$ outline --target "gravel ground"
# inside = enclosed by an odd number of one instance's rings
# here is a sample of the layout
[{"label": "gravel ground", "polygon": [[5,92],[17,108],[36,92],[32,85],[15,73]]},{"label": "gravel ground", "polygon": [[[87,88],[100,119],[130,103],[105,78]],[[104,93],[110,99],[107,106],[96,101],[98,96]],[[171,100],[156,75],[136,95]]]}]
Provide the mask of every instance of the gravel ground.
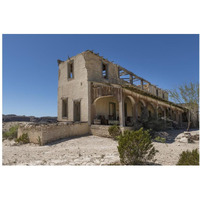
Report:
[{"label": "gravel ground", "polygon": [[3,165],[106,165],[114,163],[119,162],[117,147],[117,142],[111,139],[94,136],[86,136],[84,137],[74,138],[66,140],[62,140],[58,142],[43,146],[39,146],[35,144],[28,144],[16,146],[14,141],[5,140],[3,143]]},{"label": "gravel ground", "polygon": [[[12,140],[5,140],[2,142],[3,156],[3,160],[2,161],[3,165],[108,165],[119,164],[119,155],[117,149],[117,142],[109,138],[106,138],[94,136],[85,136],[83,137],[66,139],[53,143],[44,146],[40,146],[35,144],[31,144],[18,145]],[[158,165],[176,165],[179,158],[179,154],[183,151],[199,148],[199,142],[191,143],[181,143],[173,139],[176,138],[174,137],[184,132],[179,130],[177,131],[172,131],[168,132],[172,137],[167,140],[167,143],[162,143],[154,142],[155,148],[159,151],[155,157],[157,160],[155,164]],[[195,133],[199,131],[189,131],[192,133]]]},{"label": "gravel ground", "polygon": [[176,165],[179,159],[179,155],[184,151],[190,150],[191,151],[194,149],[198,148],[199,150],[199,142],[191,143],[180,143],[176,141],[172,143],[166,143],[166,144],[154,142],[154,145],[155,147],[159,152],[156,154],[155,159],[157,159],[156,163],[160,165]]}]

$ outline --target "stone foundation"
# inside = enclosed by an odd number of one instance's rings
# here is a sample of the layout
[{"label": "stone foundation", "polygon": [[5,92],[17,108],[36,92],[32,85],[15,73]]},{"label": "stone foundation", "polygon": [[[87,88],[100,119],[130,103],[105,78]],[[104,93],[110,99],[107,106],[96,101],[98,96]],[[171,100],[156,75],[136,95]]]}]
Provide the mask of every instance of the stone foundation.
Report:
[{"label": "stone foundation", "polygon": [[63,123],[43,124],[37,124],[32,123],[34,124],[21,125],[19,126],[18,131],[18,137],[19,137],[23,134],[27,133],[29,137],[30,142],[38,144],[41,143],[41,145],[43,145],[49,142],[51,142],[60,139],[75,136],[81,136],[89,133],[89,128],[88,123],[79,123],[67,124]]},{"label": "stone foundation", "polygon": [[[111,137],[109,134],[108,130],[110,126],[108,125],[91,125],[90,132],[93,136],[94,135],[104,137]],[[120,127],[121,131],[123,132],[125,130],[133,130],[133,127]]]}]

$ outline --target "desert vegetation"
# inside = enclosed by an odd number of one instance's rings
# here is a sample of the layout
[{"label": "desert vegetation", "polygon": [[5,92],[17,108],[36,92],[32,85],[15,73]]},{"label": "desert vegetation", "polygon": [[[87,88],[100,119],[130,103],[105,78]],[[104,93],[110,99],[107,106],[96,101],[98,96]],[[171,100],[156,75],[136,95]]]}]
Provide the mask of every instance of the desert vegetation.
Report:
[{"label": "desert vegetation", "polygon": [[198,149],[195,149],[191,151],[186,150],[188,151],[183,151],[180,155],[179,161],[178,161],[177,165],[199,165],[199,154]]},{"label": "desert vegetation", "polygon": [[20,137],[15,140],[17,143],[21,144],[25,144],[29,143],[29,138],[27,133],[23,133]]},{"label": "desert vegetation", "polygon": [[143,130],[143,128],[140,129],[136,131],[124,131],[124,133],[119,136],[118,143],[118,148],[120,159],[121,164],[126,165],[139,165],[146,164],[150,161],[154,161],[153,159],[157,151],[154,147],[152,143],[151,137],[148,131],[149,130]]},{"label": "desert vegetation", "polygon": [[108,130],[108,131],[110,135],[113,139],[117,140],[120,135],[121,135],[121,131],[119,126],[115,125],[111,126],[110,126]]},{"label": "desert vegetation", "polygon": [[17,137],[18,125],[14,126],[13,126],[8,130],[10,131],[3,132],[3,139],[9,139],[10,140],[18,138]]}]

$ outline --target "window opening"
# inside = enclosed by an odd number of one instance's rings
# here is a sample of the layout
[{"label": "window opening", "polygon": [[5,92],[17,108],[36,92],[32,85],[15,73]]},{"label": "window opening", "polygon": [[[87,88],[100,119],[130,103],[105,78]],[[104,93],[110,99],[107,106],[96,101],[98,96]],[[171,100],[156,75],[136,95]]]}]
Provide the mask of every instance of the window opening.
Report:
[{"label": "window opening", "polygon": [[107,65],[103,63],[102,64],[102,74],[103,78],[107,79],[108,78],[107,69]]},{"label": "window opening", "polygon": [[72,63],[68,63],[68,77],[69,79],[74,78],[74,64]]},{"label": "window opening", "polygon": [[63,99],[62,102],[62,117],[68,117],[68,99]]}]

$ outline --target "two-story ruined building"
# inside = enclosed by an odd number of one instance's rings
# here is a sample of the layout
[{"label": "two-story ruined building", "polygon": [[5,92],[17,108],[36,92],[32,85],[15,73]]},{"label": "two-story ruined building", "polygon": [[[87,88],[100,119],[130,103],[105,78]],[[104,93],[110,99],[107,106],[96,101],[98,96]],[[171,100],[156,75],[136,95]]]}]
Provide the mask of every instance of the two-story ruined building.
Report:
[{"label": "two-story ruined building", "polygon": [[58,123],[46,123],[44,124],[32,123],[28,125],[20,125],[18,129],[18,138],[24,133],[28,133],[29,140],[34,143],[45,144],[52,141],[67,137],[82,136],[89,133],[101,136],[109,136],[108,131],[109,125],[118,124],[122,130],[138,128],[138,124],[143,125],[144,121],[148,122],[151,121],[160,120],[165,124],[173,122],[178,126],[182,126],[182,123],[185,119],[185,109],[182,107],[168,101],[168,93],[133,73],[120,66],[113,63],[96,54],[91,51],[86,51],[64,61],[58,60],[59,69],[58,86]]},{"label": "two-story ruined building", "polygon": [[157,119],[161,118],[165,119],[170,119],[176,122],[180,127],[182,124],[182,114],[184,113],[184,109],[180,106],[168,101],[168,93],[135,74],[116,64],[107,60],[91,51],[87,50],[65,61],[58,60],[59,70],[58,93],[58,121],[63,122],[87,122],[91,128],[94,125],[106,125],[119,124],[122,128],[127,126],[132,127],[139,121],[151,119]]}]

